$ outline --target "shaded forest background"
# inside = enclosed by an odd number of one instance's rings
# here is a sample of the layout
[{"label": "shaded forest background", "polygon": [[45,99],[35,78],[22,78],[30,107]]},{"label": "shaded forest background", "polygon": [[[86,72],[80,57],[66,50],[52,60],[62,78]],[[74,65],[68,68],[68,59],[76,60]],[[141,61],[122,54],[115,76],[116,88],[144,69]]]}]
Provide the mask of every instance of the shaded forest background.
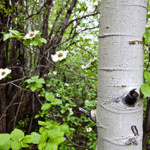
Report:
[{"label": "shaded forest background", "polygon": [[[90,119],[79,111],[79,107],[83,107],[89,111],[96,107],[96,98],[97,62],[96,56],[97,58],[98,49],[99,17],[100,1],[96,0],[89,1],[67,0],[24,0],[0,0],[0,68],[8,68],[12,70],[11,74],[4,79],[0,81],[0,133],[9,133],[16,127],[22,129],[27,134],[37,130],[38,126],[38,120],[50,119],[60,123],[67,123],[73,131],[72,141],[76,141],[76,146],[74,143],[73,147],[87,147],[87,141],[92,138],[91,144],[89,141],[89,146],[96,146],[92,141],[96,141],[96,125]],[[37,37],[47,39],[47,43],[39,45],[30,41],[30,44],[26,43],[24,39],[14,38],[8,38],[5,42],[3,39],[5,34],[10,33],[10,30],[16,30],[20,32],[22,36],[25,36],[28,32],[37,30],[41,32]],[[48,110],[41,110],[42,103],[45,103],[45,98],[41,95],[46,92],[52,92],[57,98],[62,100],[62,105],[53,107]],[[45,80],[45,84],[43,84],[41,89],[36,90],[33,93],[30,89],[26,88],[27,84],[26,80],[33,76],[37,76]],[[53,54],[60,50],[69,51],[66,60],[59,62],[53,62],[51,56]],[[93,127],[93,135],[87,136],[86,127]],[[47,112],[50,116],[45,117]]]},{"label": "shaded forest background", "polygon": [[[70,150],[86,149],[95,150],[97,137],[96,124],[89,118],[90,114],[85,115],[79,111],[80,107],[85,109],[89,112],[95,109],[97,104],[97,66],[99,26],[100,8],[100,0],[23,0],[0,0],[0,68],[9,68],[12,72],[7,77],[0,81],[0,133],[11,133],[16,128],[21,129],[25,134],[29,134],[34,131],[38,133],[41,123],[37,121],[45,121],[46,123],[53,124],[58,123],[59,125],[66,124],[69,126],[70,136],[65,135],[66,141],[60,142],[59,150],[72,149]],[[148,10],[146,31],[144,37],[144,51],[145,55],[144,60],[144,71],[145,69],[144,81],[146,85],[143,89],[144,101],[144,129],[143,148],[149,150],[150,120],[149,114],[150,106],[150,94],[148,89],[150,89],[150,69],[149,64],[150,40],[149,7]],[[59,51],[68,51],[67,57],[62,61],[54,62],[51,56]],[[31,31],[39,31],[39,34],[35,38],[28,40],[21,38]],[[56,98],[57,102],[52,104],[46,94],[50,94],[51,99]],[[45,39],[43,43],[38,40],[42,38]],[[18,31],[20,35],[18,36],[14,35]],[[31,149],[37,149],[36,144]],[[7,40],[3,40],[5,36]],[[53,120],[55,122],[48,122]],[[27,82],[32,80],[32,82]]]}]

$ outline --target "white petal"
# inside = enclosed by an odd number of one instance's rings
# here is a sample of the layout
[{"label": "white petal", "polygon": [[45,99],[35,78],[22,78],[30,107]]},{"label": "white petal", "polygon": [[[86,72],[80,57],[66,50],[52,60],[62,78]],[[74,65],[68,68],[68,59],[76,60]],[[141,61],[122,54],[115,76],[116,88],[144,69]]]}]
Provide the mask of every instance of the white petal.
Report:
[{"label": "white petal", "polygon": [[87,132],[91,132],[92,130],[91,126],[90,128],[89,126],[86,130]]},{"label": "white petal", "polygon": [[55,55],[51,55],[53,61],[56,62],[58,61],[58,58],[56,54]]},{"label": "white petal", "polygon": [[7,74],[10,74],[11,72],[11,70],[7,68],[5,70]]},{"label": "white petal", "polygon": [[36,30],[34,31],[35,35],[39,33],[41,31]]},{"label": "white petal", "polygon": [[[3,69],[1,67],[0,72],[0,80],[4,78],[9,74],[11,73],[11,70],[7,68]],[[1,73],[5,72],[5,74],[4,75]]]},{"label": "white petal", "polygon": [[69,84],[67,83],[65,83],[65,86],[69,86]]},{"label": "white petal", "polygon": [[58,73],[55,71],[53,71],[53,74],[56,75]]},{"label": "white petal", "polygon": [[[59,60],[60,61],[66,58],[68,51],[57,51],[55,55],[51,55],[53,61],[56,62]],[[60,56],[59,55],[60,53],[64,55]]]},{"label": "white petal", "polygon": [[[34,31],[31,31],[25,35],[24,39],[31,39],[35,37],[38,32],[36,31],[32,32]],[[31,38],[30,34],[34,34],[33,35]]]}]

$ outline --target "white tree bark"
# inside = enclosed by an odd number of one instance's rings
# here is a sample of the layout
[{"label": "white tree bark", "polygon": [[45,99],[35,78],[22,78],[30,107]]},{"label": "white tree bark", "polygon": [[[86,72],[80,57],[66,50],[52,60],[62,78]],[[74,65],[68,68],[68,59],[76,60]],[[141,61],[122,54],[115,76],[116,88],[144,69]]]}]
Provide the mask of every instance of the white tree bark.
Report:
[{"label": "white tree bark", "polygon": [[143,109],[142,100],[139,100],[138,103],[129,106],[123,102],[124,97],[132,90],[136,88],[137,94],[143,81],[143,46],[141,42],[144,33],[146,21],[147,5],[147,0],[102,0],[101,4],[100,29],[99,56],[98,79],[98,103],[97,107],[96,114],[98,133],[98,141],[97,150],[142,150],[142,138],[143,130],[142,132],[143,120]]}]

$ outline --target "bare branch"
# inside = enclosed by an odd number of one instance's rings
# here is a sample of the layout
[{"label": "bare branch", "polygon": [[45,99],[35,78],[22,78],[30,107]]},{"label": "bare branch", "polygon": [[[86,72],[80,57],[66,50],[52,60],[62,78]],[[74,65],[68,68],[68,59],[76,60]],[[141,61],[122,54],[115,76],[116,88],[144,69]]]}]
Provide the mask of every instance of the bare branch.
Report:
[{"label": "bare branch", "polygon": [[[71,71],[67,69],[63,69],[59,67],[54,64],[49,60],[45,57],[44,57],[48,62],[57,68],[61,70],[68,71],[66,72],[71,72],[75,74],[80,77],[94,80],[98,80],[95,78],[86,77],[78,73],[73,70],[74,71]],[[69,69],[71,68],[67,65],[67,66]]]},{"label": "bare branch", "polygon": [[[37,11],[37,13],[34,13],[23,19],[23,20],[27,20],[36,15],[40,14],[43,8],[46,6],[46,3]],[[26,12],[29,12],[26,10]],[[26,9],[27,9],[27,8]]]},{"label": "bare branch", "polygon": [[63,7],[61,7],[61,8],[57,15],[53,24],[53,26],[49,35],[49,40],[51,37],[53,32],[58,19],[60,16],[62,12],[67,6],[70,0],[69,0],[65,3],[67,4]]},{"label": "bare branch", "polygon": [[65,133],[65,137],[72,143],[71,145],[63,144],[70,147],[77,147],[89,150],[89,148],[82,146],[79,145],[72,142],[72,141]]},{"label": "bare branch", "polygon": [[80,20],[88,17],[97,15],[99,12],[97,10],[97,12],[83,16],[70,21],[68,24],[68,26],[73,23],[73,22],[78,21]]}]

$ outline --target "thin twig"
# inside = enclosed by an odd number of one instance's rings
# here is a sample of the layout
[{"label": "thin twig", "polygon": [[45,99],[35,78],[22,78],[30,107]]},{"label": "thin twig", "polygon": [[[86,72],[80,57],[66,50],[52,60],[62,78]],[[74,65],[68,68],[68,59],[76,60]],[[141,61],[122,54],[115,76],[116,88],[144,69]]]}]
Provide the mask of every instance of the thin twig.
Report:
[{"label": "thin twig", "polygon": [[6,113],[9,107],[11,107],[13,102],[14,102],[15,98],[19,95],[20,91],[17,92],[19,93],[16,93],[12,100],[3,113],[0,118],[1,121],[2,119]]},{"label": "thin twig", "polygon": [[[98,80],[97,79],[88,77],[86,77],[78,73],[73,70],[74,71],[71,71],[67,69],[63,69],[54,64],[49,60],[45,57],[44,57],[47,61],[57,68],[65,71],[73,73],[80,77],[94,80]],[[68,65],[67,67],[69,67]]]},{"label": "thin twig", "polygon": [[14,126],[15,128],[17,117],[20,109],[20,105],[21,106],[24,94],[21,94],[21,99],[17,108],[16,114],[14,120]]},{"label": "thin twig", "polygon": [[72,141],[66,134],[64,135],[72,144],[71,145],[63,144],[70,147],[79,147],[84,149],[88,149],[89,150],[89,148],[82,146],[79,145],[72,142]]}]

